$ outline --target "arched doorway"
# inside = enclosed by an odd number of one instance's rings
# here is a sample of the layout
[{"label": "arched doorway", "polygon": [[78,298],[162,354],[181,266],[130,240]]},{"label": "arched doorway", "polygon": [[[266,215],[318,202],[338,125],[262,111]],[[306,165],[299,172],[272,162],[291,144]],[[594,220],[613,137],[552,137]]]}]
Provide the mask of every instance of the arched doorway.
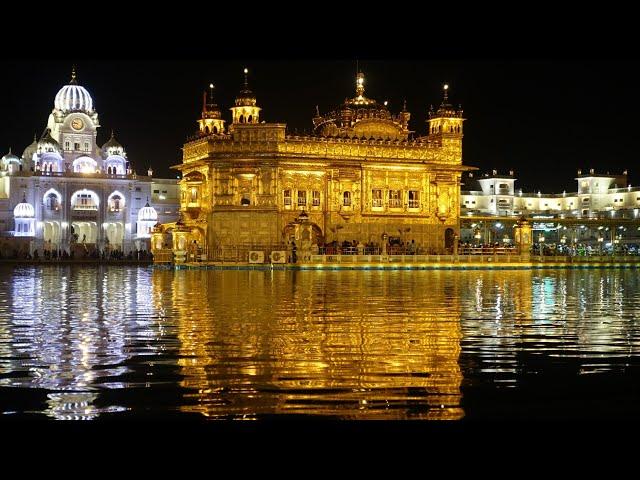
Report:
[{"label": "arched doorway", "polygon": [[[284,227],[282,237],[284,243],[288,243],[292,240],[302,240],[300,225],[301,227],[301,223],[291,222]],[[324,243],[324,236],[320,227],[316,223],[311,223],[311,231],[312,233],[311,244],[315,244],[320,245]]]}]

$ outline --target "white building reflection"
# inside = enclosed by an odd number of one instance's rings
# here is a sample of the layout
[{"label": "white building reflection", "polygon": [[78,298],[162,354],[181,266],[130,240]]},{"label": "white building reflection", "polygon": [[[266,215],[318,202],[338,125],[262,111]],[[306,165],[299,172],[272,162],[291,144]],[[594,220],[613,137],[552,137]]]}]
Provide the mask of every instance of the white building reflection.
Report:
[{"label": "white building reflection", "polygon": [[2,356],[0,360],[0,386],[44,389],[48,393],[46,414],[59,419],[91,419],[106,411],[119,411],[122,407],[112,405],[97,409],[93,404],[102,389],[126,389],[131,383],[118,380],[132,371],[127,362],[137,353],[135,345],[145,344],[145,354],[152,354],[160,350],[156,342],[159,331],[151,303],[150,271],[146,269],[109,267],[44,267],[23,269],[12,276],[10,294],[1,299],[7,303],[0,318],[0,341]]}]

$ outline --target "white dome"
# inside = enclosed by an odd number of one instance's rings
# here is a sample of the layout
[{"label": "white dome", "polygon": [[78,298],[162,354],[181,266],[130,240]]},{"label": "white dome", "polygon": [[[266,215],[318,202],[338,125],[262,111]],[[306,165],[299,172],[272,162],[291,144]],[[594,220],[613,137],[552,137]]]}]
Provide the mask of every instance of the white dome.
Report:
[{"label": "white dome", "polygon": [[156,210],[147,203],[139,212],[138,215],[138,221],[156,221],[158,217]]},{"label": "white dome", "polygon": [[[84,87],[74,84],[66,85],[57,93],[54,103],[55,108],[64,112],[77,111],[83,111],[87,113],[93,113],[93,102],[91,97],[87,90]],[[73,79],[72,82],[76,83]]]},{"label": "white dome", "polygon": [[24,202],[18,204],[14,209],[14,218],[31,218],[35,216],[35,211],[33,206],[28,203]]},{"label": "white dome", "polygon": [[33,155],[37,152],[37,148],[38,144],[36,139],[34,135],[34,139],[33,143],[26,147],[22,155],[22,157],[25,161],[30,162],[33,160]]},{"label": "white dome", "polygon": [[20,158],[13,154],[10,149],[8,153],[2,157],[1,161],[6,165],[10,163],[15,163],[20,164]]},{"label": "white dome", "polygon": [[104,156],[108,157],[113,155],[124,156],[126,155],[123,147],[115,138],[113,131],[112,131],[110,139],[102,146],[101,150]]},{"label": "white dome", "polygon": [[55,139],[50,136],[51,129],[47,128],[37,144],[37,149],[38,153],[53,152],[60,152],[61,150],[59,143]]}]

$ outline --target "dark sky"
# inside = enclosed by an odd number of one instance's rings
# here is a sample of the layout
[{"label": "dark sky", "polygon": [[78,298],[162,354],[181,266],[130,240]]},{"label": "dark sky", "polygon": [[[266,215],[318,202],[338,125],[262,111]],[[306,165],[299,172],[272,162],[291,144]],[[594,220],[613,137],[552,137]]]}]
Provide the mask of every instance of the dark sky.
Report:
[{"label": "dark sky", "polygon": [[[488,171],[495,168],[504,173],[514,168],[519,186],[526,191],[558,192],[575,189],[575,170],[592,168],[600,172],[629,170],[631,184],[640,183],[640,166],[637,161],[637,115],[639,103],[637,61],[615,60],[407,60],[360,59],[360,66],[366,76],[366,95],[380,101],[389,100],[392,112],[400,109],[404,98],[412,115],[410,126],[418,135],[426,132],[425,119],[430,104],[440,104],[442,82],[450,83],[450,101],[462,104],[466,119],[463,146],[464,163]],[[151,164],[159,177],[175,176],[168,166],[179,163],[184,139],[196,131],[203,91],[211,81],[216,85],[216,100],[229,122],[232,103],[243,82],[242,67],[250,68],[250,85],[257,96],[262,121],[287,123],[289,131],[309,131],[316,104],[324,113],[354,94],[355,59],[284,60],[240,58],[236,61],[88,60],[15,60],[2,62],[3,72],[14,72],[1,78],[0,149],[5,153],[10,146],[20,155],[35,133],[42,134],[56,93],[70,78],[71,63],[77,63],[78,80],[91,94],[100,118],[99,145],[107,140],[112,127],[140,174]]]}]

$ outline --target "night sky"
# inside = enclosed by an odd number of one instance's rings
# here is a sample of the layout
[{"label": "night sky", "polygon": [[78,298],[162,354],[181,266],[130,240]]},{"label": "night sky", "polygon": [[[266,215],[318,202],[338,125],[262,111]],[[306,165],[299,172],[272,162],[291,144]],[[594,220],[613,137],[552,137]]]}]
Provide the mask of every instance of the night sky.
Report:
[{"label": "night sky", "polygon": [[[392,113],[400,110],[404,98],[412,115],[410,127],[418,136],[426,133],[425,121],[430,104],[440,105],[443,82],[450,83],[450,102],[463,106],[465,119],[463,147],[463,164],[478,167],[482,173],[497,168],[502,174],[514,169],[518,187],[527,191],[557,192],[575,190],[576,169],[618,173],[627,167],[631,185],[640,185],[640,166],[637,161],[638,123],[635,119],[640,102],[635,61],[539,60],[389,60],[359,57],[359,64],[366,77],[366,96],[381,102],[388,99]],[[239,55],[237,60],[131,60],[123,61],[82,59],[7,61],[2,63],[5,74],[0,81],[0,148],[3,154],[11,147],[18,155],[45,127],[57,91],[70,80],[71,64],[77,64],[78,83],[91,93],[101,124],[97,138],[100,145],[108,139],[112,127],[139,174],[151,164],[157,177],[176,177],[170,166],[180,163],[181,149],[186,137],[196,132],[203,92],[211,81],[216,85],[215,98],[229,123],[232,102],[243,83],[242,68],[249,67],[249,83],[262,109],[261,120],[287,123],[289,132],[310,132],[316,104],[323,114],[354,94],[356,66],[355,58],[305,60],[259,59]]]}]

